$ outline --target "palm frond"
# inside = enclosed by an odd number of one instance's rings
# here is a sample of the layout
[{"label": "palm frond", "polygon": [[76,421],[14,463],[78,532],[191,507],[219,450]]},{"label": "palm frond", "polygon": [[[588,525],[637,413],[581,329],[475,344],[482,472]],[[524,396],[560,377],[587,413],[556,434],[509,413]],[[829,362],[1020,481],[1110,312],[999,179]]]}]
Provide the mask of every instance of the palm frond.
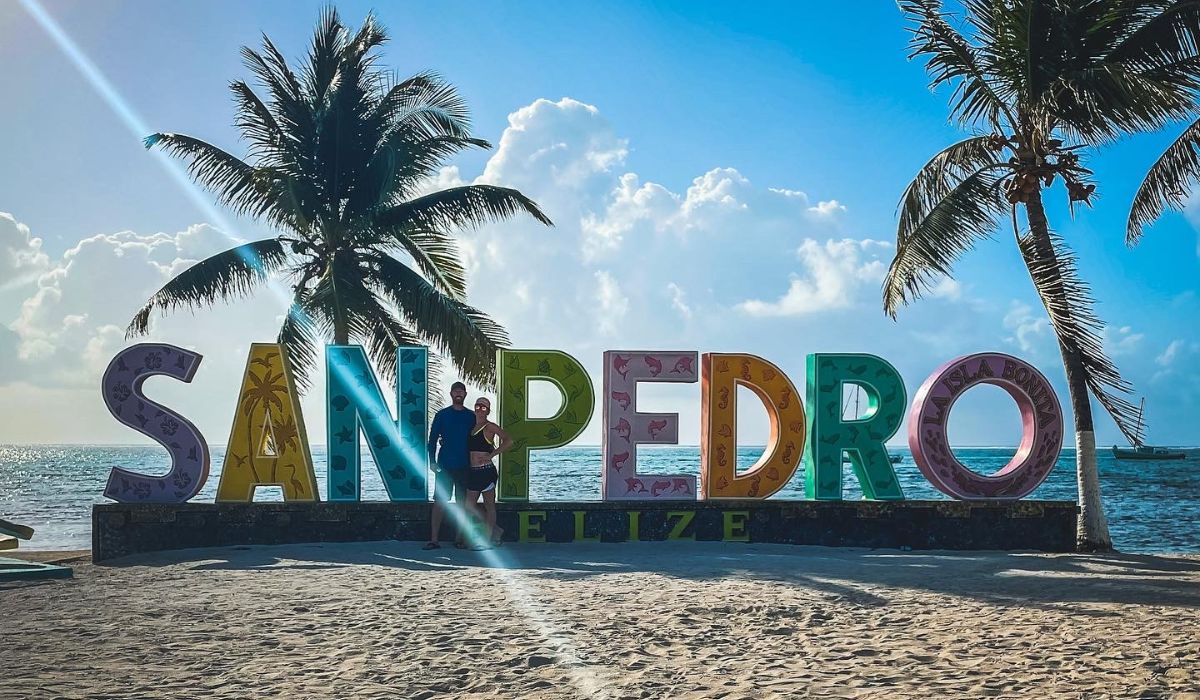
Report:
[{"label": "palm frond", "polygon": [[157,309],[164,313],[185,306],[201,306],[211,304],[219,300],[239,298],[249,294],[258,285],[264,282],[287,262],[287,254],[277,238],[248,243],[217,254],[197,263],[176,276],[155,293],[135,315],[126,330],[127,338],[148,333],[150,315]]},{"label": "palm frond", "polygon": [[1187,201],[1192,187],[1200,178],[1200,119],[1190,125],[1166,150],[1156,161],[1148,172],[1134,197],[1127,224],[1126,243],[1132,247],[1140,241],[1145,227],[1157,220],[1166,208],[1182,210]]},{"label": "palm frond", "polygon": [[[379,305],[375,316],[376,324],[367,340],[367,350],[368,354],[387,382],[395,382],[398,369],[398,360],[397,347],[402,346],[426,346],[417,334],[399,320],[394,311]],[[431,350],[427,355],[427,406],[432,409],[442,406],[444,399],[440,394],[440,387],[443,374],[443,362],[439,355]]]},{"label": "palm frond", "polygon": [[430,178],[436,175],[447,159],[468,149],[491,147],[485,140],[475,138],[451,136],[422,137],[419,129],[409,124],[400,124],[385,135],[372,159],[371,166],[374,171],[373,188],[364,200],[347,206],[349,211],[372,211],[381,205],[402,203],[405,199],[427,185]]},{"label": "palm frond", "polygon": [[322,9],[308,51],[308,62],[303,66],[302,77],[305,92],[314,105],[322,105],[326,100],[327,94],[337,75],[341,56],[348,39],[346,27],[341,21],[336,7],[328,6]]},{"label": "palm frond", "polygon": [[315,126],[312,106],[305,97],[299,80],[288,66],[283,56],[267,36],[262,36],[263,49],[261,53],[247,47],[242,47],[241,52],[245,64],[268,90],[271,96],[270,104],[277,123],[289,137],[297,141],[301,152],[310,152],[315,145]]},{"label": "palm frond", "polygon": [[303,210],[292,183],[281,173],[269,168],[253,166],[213,145],[196,138],[180,134],[155,133],[143,140],[147,148],[158,146],[171,155],[188,160],[188,174],[200,185],[211,192],[224,204],[238,214],[254,218],[266,217],[271,223],[296,230],[304,230],[312,215]]},{"label": "palm frond", "polygon": [[482,386],[491,386],[495,379],[495,359],[498,348],[508,346],[509,341],[504,328],[481,311],[465,303],[448,297],[409,267],[386,255],[369,254],[363,257],[368,264],[368,283],[377,288],[399,312],[408,326],[449,358],[469,381]]},{"label": "palm frond", "polygon": [[909,29],[912,34],[909,58],[923,57],[927,59],[926,67],[931,76],[931,90],[943,85],[951,85],[953,90],[950,100],[952,115],[962,123],[984,122],[990,127],[999,127],[1001,115],[1006,115],[1011,123],[1017,123],[1007,112],[1006,104],[997,93],[996,87],[981,65],[979,51],[945,20],[945,13],[940,0],[900,0],[899,4],[903,13],[917,23]]},{"label": "palm frond", "polygon": [[403,345],[423,345],[419,338],[396,318],[396,314],[379,305],[373,315],[374,323],[366,339],[367,353],[387,382],[395,383],[398,365],[397,348]]},{"label": "palm frond", "polygon": [[277,336],[277,342],[283,345],[287,351],[295,379],[302,393],[307,391],[311,386],[311,375],[317,368],[318,352],[323,346],[320,330],[315,319],[307,307],[308,292],[302,288],[298,288]]},{"label": "palm frond", "polygon": [[470,138],[470,120],[467,105],[453,86],[434,72],[423,72],[399,82],[389,88],[376,108],[377,115],[392,124],[414,127],[423,137],[447,136],[462,138]]},{"label": "palm frond", "polygon": [[1197,55],[1200,50],[1200,0],[1170,0],[1154,2],[1121,2],[1121,24],[1132,28],[1119,42],[1114,42],[1106,57],[1106,61],[1128,65],[1140,71],[1151,71],[1182,62]]},{"label": "palm frond", "polygon": [[368,243],[385,255],[388,249],[399,248],[411,257],[420,271],[438,290],[456,300],[465,300],[467,289],[467,273],[462,264],[459,249],[453,237],[440,231],[399,227],[373,230],[373,237]]},{"label": "palm frond", "polygon": [[883,303],[885,312],[894,318],[900,306],[918,297],[941,276],[951,276],[952,266],[961,254],[994,232],[1000,215],[1009,209],[1000,187],[1005,165],[995,164],[981,168],[963,179],[948,192],[915,224],[903,221],[897,235],[897,249],[883,283]]},{"label": "palm frond", "polygon": [[1089,286],[1079,277],[1074,254],[1056,234],[1048,232],[1049,241],[1039,242],[1031,232],[1017,238],[1021,253],[1061,346],[1066,363],[1076,359],[1083,372],[1088,389],[1108,412],[1124,435],[1134,444],[1140,444],[1142,439],[1140,422],[1137,418],[1137,407],[1121,395],[1131,393],[1131,385],[1123,379],[1115,365],[1104,353],[1102,342],[1103,323],[1096,314]]},{"label": "palm frond", "polygon": [[405,225],[425,229],[439,230],[471,228],[487,222],[504,220],[522,212],[527,213],[539,222],[549,226],[553,223],[541,210],[537,204],[517,190],[491,185],[468,185],[438,191],[396,205],[380,213],[377,219],[378,224],[385,227]]},{"label": "palm frond", "polygon": [[241,214],[250,206],[254,195],[261,191],[256,169],[242,160],[213,145],[199,139],[182,134],[166,133],[155,133],[146,137],[143,142],[147,150],[159,146],[168,154],[188,160],[188,171],[193,180],[217,196],[219,200],[234,208]]},{"label": "palm frond", "polygon": [[1094,144],[1110,143],[1127,134],[1156,129],[1172,121],[1189,117],[1197,102],[1189,89],[1180,89],[1170,81],[1157,79],[1150,73],[1144,73],[1115,64],[1101,64],[1064,73],[1051,85],[1038,108],[1054,119],[1067,138]]},{"label": "palm frond", "polygon": [[251,157],[270,155],[284,155],[286,142],[285,136],[270,110],[249,85],[242,81],[235,81],[229,85],[237,105],[237,116],[234,124],[240,131],[242,136],[251,142]]},{"label": "palm frond", "polygon": [[364,148],[362,155],[367,159],[366,165],[355,173],[356,181],[347,189],[344,216],[349,219],[375,214],[382,207],[399,202],[428,183],[449,157],[469,148],[486,147],[488,143],[478,139],[447,136],[424,137],[419,134],[419,129],[406,124],[381,133],[379,146]]},{"label": "palm frond", "polygon": [[938,153],[924,165],[906,189],[899,204],[899,237],[908,236],[939,202],[943,200],[964,178],[984,167],[998,163],[997,152],[989,146],[992,136],[979,136],[966,139],[950,146]]}]

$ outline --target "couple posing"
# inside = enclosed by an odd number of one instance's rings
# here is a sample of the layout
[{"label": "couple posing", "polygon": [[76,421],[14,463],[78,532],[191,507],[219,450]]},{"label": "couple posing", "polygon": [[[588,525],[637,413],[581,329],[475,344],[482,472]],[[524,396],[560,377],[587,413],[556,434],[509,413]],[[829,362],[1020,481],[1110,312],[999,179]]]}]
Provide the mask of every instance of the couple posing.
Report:
[{"label": "couple posing", "polygon": [[[487,535],[471,547],[479,551],[498,544],[503,531],[496,527],[495,502],[498,473],[492,459],[511,448],[512,440],[498,425],[488,420],[491,408],[489,399],[482,397],[477,399],[471,412],[463,405],[467,394],[466,385],[456,381],[450,388],[451,405],[438,411],[432,422],[427,446],[430,463],[436,469],[435,496],[431,514],[431,537],[424,550],[440,549],[439,532],[446,512],[451,509],[461,514],[456,547],[464,548],[464,532],[470,529],[471,515],[485,523]],[[481,495],[483,500],[482,513],[477,505]]]}]

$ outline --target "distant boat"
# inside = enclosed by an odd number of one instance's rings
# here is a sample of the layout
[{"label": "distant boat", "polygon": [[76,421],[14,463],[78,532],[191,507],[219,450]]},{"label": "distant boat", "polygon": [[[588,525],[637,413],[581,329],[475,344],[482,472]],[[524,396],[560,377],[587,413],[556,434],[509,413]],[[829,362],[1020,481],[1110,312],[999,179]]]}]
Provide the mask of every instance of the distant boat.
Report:
[{"label": "distant boat", "polygon": [[1142,445],[1128,448],[1123,448],[1113,445],[1112,450],[1115,458],[1121,460],[1182,460],[1187,458],[1186,451],[1159,447],[1155,447]]},{"label": "distant boat", "polygon": [[[1184,450],[1144,445],[1140,442],[1130,447],[1124,448],[1114,445],[1112,449],[1114,457],[1119,460],[1140,461],[1182,460],[1187,458],[1188,454]],[[1137,430],[1136,432],[1140,432],[1145,401],[1144,396],[1139,404]]]}]

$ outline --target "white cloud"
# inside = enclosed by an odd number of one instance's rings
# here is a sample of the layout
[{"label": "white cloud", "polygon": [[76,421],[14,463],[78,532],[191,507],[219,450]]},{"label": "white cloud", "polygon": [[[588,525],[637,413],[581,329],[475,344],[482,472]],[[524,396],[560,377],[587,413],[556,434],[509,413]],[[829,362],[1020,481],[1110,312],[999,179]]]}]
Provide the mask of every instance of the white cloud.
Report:
[{"label": "white cloud", "polygon": [[541,98],[509,115],[508,124],[500,140],[496,154],[489,160],[478,182],[501,183],[520,188],[528,194],[536,194],[547,189],[576,190],[587,187],[595,176],[604,174],[623,163],[628,151],[627,141],[618,137],[596,107],[565,97],[556,102]]},{"label": "white cloud", "polygon": [[962,288],[960,283],[953,279],[948,277],[944,277],[928,291],[928,296],[935,298],[939,298],[951,300],[957,300],[961,298],[962,294]]},{"label": "white cloud", "polygon": [[836,200],[820,201],[816,206],[808,207],[808,212],[814,216],[821,219],[832,219],[845,212],[847,208]]},{"label": "white cloud", "polygon": [[1162,353],[1155,358],[1155,363],[1162,367],[1170,367],[1180,355],[1185,345],[1184,341],[1180,339],[1176,339],[1171,341]]},{"label": "white cloud", "polygon": [[688,189],[680,211],[684,219],[694,218],[704,211],[733,211],[746,210],[748,206],[744,199],[744,194],[750,187],[750,181],[733,168],[714,168],[703,175],[694,179],[692,185]]},{"label": "white cloud", "polygon": [[60,382],[85,381],[93,376],[94,366],[80,365],[79,360],[112,354],[124,342],[120,332],[142,303],[168,279],[200,259],[233,245],[224,235],[207,225],[198,225],[176,234],[140,235],[129,231],[108,235],[97,235],[83,240],[67,251],[40,276],[35,290],[21,303],[17,316],[10,327],[19,337],[18,354],[21,360],[56,368],[52,373]]},{"label": "white cloud", "polygon": [[49,266],[49,258],[42,250],[42,239],[32,237],[28,227],[16,221],[12,214],[0,211],[0,293],[16,289],[34,283]]},{"label": "white cloud", "polygon": [[462,186],[468,184],[461,176],[458,166],[450,165],[442,168],[432,177],[424,181],[413,194],[414,197],[419,196],[446,189]]},{"label": "white cloud", "polygon": [[1154,358],[1154,365],[1156,369],[1151,378],[1152,383],[1168,387],[1173,394],[1180,394],[1192,401],[1200,390],[1200,375],[1190,369],[1195,365],[1195,358],[1200,355],[1200,342],[1174,338],[1163,351]]},{"label": "white cloud", "polygon": [[617,187],[612,190],[606,210],[603,216],[592,213],[585,214],[580,223],[584,236],[584,253],[589,258],[617,250],[621,245],[625,236],[639,224],[646,224],[654,231],[661,232],[671,226],[680,208],[680,197],[657,183],[640,184],[637,174],[627,173],[619,178]]},{"label": "white cloud", "polygon": [[667,290],[671,298],[672,307],[685,319],[691,318],[692,312],[686,301],[686,295],[683,289],[673,282],[667,284]]},{"label": "white cloud", "polygon": [[629,305],[629,300],[622,292],[618,283],[608,271],[600,270],[595,272],[595,278],[597,283],[596,292],[596,301],[598,305],[598,327],[602,333],[609,334],[616,332],[619,328],[628,311]]},{"label": "white cloud", "polygon": [[1052,334],[1048,318],[1039,311],[1035,313],[1032,307],[1027,304],[1013,300],[1010,304],[1009,310],[1003,318],[1003,326],[1014,334],[1005,341],[1015,344],[1025,353],[1033,353]]},{"label": "white cloud", "polygon": [[[97,392],[100,376],[117,351],[135,341],[126,340],[123,329],[143,302],[173,276],[199,260],[238,243],[208,225],[195,225],[176,233],[141,234],[127,231],[84,238],[57,258],[41,253],[43,270],[35,285],[24,285],[19,296],[0,296],[0,404],[37,408],[33,417],[7,415],[0,425],[0,441],[135,441],[142,439],[110,418]],[[200,351],[205,357],[193,384],[155,379],[148,387],[150,394],[195,420],[210,441],[220,441],[227,430],[248,346],[254,342],[272,342],[287,300],[265,288],[250,299],[191,312],[181,309],[164,318],[154,318],[147,340],[168,342]],[[320,400],[320,377],[308,403]],[[313,417],[321,414],[310,406]]]},{"label": "white cloud", "polygon": [[1144,333],[1134,333],[1130,326],[1123,326],[1119,327],[1106,327],[1104,333],[1104,344],[1107,352],[1113,356],[1129,355],[1137,351],[1144,337]]},{"label": "white cloud", "polygon": [[797,316],[853,307],[862,301],[866,290],[876,290],[886,271],[886,264],[882,258],[892,249],[890,244],[882,241],[846,239],[828,240],[822,245],[813,239],[805,239],[796,252],[804,274],[793,277],[786,293],[776,303],[750,299],[738,305],[742,310],[753,316]]}]

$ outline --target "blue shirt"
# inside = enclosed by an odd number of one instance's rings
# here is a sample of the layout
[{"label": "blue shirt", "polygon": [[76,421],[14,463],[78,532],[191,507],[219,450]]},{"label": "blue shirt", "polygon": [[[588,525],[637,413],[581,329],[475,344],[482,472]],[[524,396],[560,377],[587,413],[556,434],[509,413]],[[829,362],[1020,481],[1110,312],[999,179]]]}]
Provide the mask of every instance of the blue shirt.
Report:
[{"label": "blue shirt", "polygon": [[[468,439],[471,431],[475,425],[476,419],[473,412],[465,408],[460,410],[450,406],[437,411],[431,425],[427,446],[430,463],[436,463],[439,469],[450,470],[460,470],[469,468]],[[441,442],[440,451],[438,447],[439,437]]]}]

